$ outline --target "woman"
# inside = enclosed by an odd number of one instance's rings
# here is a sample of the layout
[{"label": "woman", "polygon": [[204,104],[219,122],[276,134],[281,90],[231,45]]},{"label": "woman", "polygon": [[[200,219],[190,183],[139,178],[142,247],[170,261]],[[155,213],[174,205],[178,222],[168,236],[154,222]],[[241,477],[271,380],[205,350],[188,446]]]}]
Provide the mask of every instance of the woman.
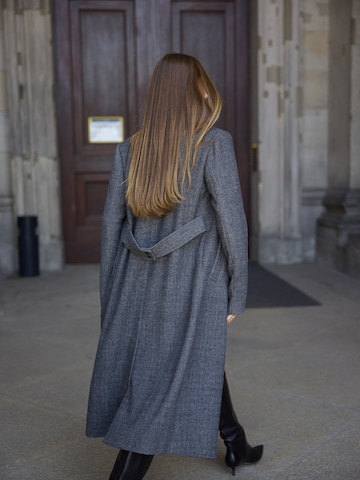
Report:
[{"label": "woman", "polygon": [[132,138],[117,146],[103,217],[100,286],[102,326],[90,391],[87,426],[87,436],[104,438],[104,442],[121,449],[109,480],[142,480],[155,454],[175,454],[211,458],[216,456],[218,429],[227,447],[226,463],[233,469],[240,463],[258,461],[262,454],[262,446],[250,448],[233,411],[224,372],[227,323],[244,310],[247,290],[247,230],[231,135],[214,127],[222,108],[218,92],[202,66],[195,58],[181,54],[167,54],[156,65],[150,83],[142,127]]}]

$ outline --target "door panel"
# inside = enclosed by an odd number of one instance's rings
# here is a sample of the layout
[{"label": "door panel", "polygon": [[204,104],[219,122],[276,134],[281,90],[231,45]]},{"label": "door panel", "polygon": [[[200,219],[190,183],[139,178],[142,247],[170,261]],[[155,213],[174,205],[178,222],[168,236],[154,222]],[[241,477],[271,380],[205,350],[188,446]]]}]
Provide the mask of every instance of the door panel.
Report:
[{"label": "door panel", "polygon": [[221,94],[224,105],[219,125],[233,134],[246,210],[249,211],[249,199],[248,70],[248,0],[222,1],[131,0],[54,0],[55,52],[57,80],[56,87],[59,151],[61,166],[63,219],[66,259],[67,263],[99,262],[101,218],[115,145],[89,143],[88,132],[88,118],[94,116],[124,116],[125,137],[132,135],[138,129],[147,85],[152,69],[159,58],[168,51],[178,51],[196,56],[210,73]]},{"label": "door panel", "polygon": [[135,128],[136,119],[133,114],[136,110],[136,93],[134,81],[135,69],[133,2],[110,2],[94,1],[90,2],[74,1],[71,5],[72,69],[73,77],[75,136],[76,154],[91,155],[113,151],[113,147],[105,145],[92,145],[88,143],[87,128],[87,119],[91,116],[111,116],[122,115],[128,121],[125,125],[125,135]]},{"label": "door panel", "polygon": [[178,2],[173,5],[173,50],[192,55],[199,59],[212,78],[223,100],[223,110],[218,126],[228,131],[234,123],[234,73],[233,24],[233,2]]}]

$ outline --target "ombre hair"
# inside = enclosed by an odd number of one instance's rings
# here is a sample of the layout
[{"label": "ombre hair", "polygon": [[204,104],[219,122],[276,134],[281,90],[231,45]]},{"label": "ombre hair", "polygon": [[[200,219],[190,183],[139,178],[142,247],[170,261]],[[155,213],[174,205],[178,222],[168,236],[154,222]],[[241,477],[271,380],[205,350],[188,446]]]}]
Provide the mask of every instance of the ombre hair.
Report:
[{"label": "ombre hair", "polygon": [[211,79],[197,59],[188,55],[177,53],[168,53],[156,65],[150,81],[141,129],[131,139],[130,165],[126,196],[128,204],[135,216],[145,218],[152,216],[160,217],[169,212],[184,199],[185,180],[190,186],[191,182],[191,169],[195,162],[199,146],[206,134],[219,118],[222,106],[219,94]]}]

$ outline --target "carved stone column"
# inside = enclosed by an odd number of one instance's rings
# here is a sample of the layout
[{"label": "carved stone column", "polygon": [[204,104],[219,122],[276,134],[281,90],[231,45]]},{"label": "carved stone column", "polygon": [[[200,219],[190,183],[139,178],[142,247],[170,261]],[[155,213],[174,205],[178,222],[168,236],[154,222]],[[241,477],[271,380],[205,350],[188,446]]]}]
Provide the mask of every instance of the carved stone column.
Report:
[{"label": "carved stone column", "polygon": [[60,209],[60,194],[53,91],[54,87],[52,38],[50,0],[5,0],[3,8],[3,20],[6,51],[6,66],[8,82],[8,99],[10,134],[10,150],[13,192],[14,198],[14,215],[38,215],[40,247],[40,269],[45,270],[56,270],[63,266],[63,254]]},{"label": "carved stone column", "polygon": [[323,201],[325,211],[317,221],[317,260],[321,263],[333,266],[347,273],[351,267],[352,259],[349,250],[349,239],[351,235],[360,235],[360,169],[359,162],[360,142],[359,138],[360,88],[360,62],[359,58],[360,44],[359,38],[360,20],[359,4],[357,0],[341,2],[330,0],[330,42],[329,65],[329,123],[328,128],[329,146],[328,169],[328,188]]},{"label": "carved stone column", "polygon": [[7,89],[5,62],[4,58],[5,52],[3,24],[3,18],[1,8],[0,9],[0,275],[6,275],[14,273],[16,269],[16,256],[15,237],[13,217],[13,201],[11,189],[10,172],[9,135]]},{"label": "carved stone column", "polygon": [[257,207],[257,222],[252,240],[252,255],[261,263],[292,263],[302,260],[301,227],[301,185],[300,181],[301,149],[299,145],[301,141],[302,125],[302,44],[301,39],[302,25],[301,4],[300,0],[275,0],[257,3],[258,52],[257,67],[259,165],[253,201]]}]

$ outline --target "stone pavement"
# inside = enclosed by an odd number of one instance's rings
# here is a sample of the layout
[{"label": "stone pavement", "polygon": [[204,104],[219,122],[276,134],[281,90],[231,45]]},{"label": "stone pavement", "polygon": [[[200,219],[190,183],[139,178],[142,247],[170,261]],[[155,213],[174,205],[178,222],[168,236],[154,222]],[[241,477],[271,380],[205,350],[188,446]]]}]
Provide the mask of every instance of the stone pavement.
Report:
[{"label": "stone pavement", "polygon": [[[258,465],[237,467],[236,476],[238,480],[360,480],[360,282],[335,271],[312,264],[289,266],[271,266],[270,270],[320,302],[321,306],[283,308],[249,309],[229,326],[227,365],[228,380],[239,419],[245,428],[251,444],[265,443],[264,457]],[[117,451],[102,444],[101,439],[87,439],[84,435],[87,395],[99,328],[98,266],[68,266],[61,272],[44,274],[34,278],[0,278],[0,480],[107,480]],[[223,463],[225,448],[219,440],[218,459],[210,460],[171,456],[156,456],[145,480],[231,480],[231,471]]]}]

